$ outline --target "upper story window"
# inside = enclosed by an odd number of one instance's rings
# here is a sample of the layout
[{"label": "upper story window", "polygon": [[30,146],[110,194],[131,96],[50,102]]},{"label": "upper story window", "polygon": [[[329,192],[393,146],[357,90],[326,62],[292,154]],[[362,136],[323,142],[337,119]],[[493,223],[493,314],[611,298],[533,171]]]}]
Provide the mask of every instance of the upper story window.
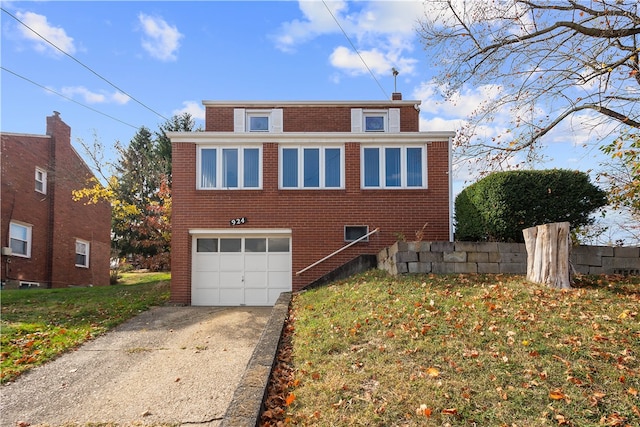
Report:
[{"label": "upper story window", "polygon": [[46,194],[47,186],[47,175],[46,171],[36,166],[35,171],[35,189],[36,191],[41,193]]},{"label": "upper story window", "polygon": [[30,258],[31,254],[31,244],[32,226],[30,225],[14,222],[10,222],[9,239],[9,245],[12,251],[12,255]]},{"label": "upper story window", "polygon": [[426,148],[422,146],[395,146],[375,147],[363,146],[361,156],[362,188],[385,188],[389,189],[418,188],[427,188]]},{"label": "upper story window", "polygon": [[234,132],[270,132],[275,133],[282,132],[283,125],[282,122],[282,109],[264,109],[254,110],[250,109],[236,108],[234,111]]},{"label": "upper story window", "polygon": [[80,267],[88,268],[89,266],[90,242],[78,239],[77,239],[75,243],[75,266]]},{"label": "upper story window", "polygon": [[379,110],[372,110],[353,108],[351,111],[351,124],[352,132],[384,132],[395,133],[400,132],[400,109],[396,108],[383,109]]},{"label": "upper story window", "polygon": [[241,148],[223,147],[200,147],[197,173],[198,189],[259,189],[262,185],[261,174],[262,164],[261,147],[245,147]]},{"label": "upper story window", "polygon": [[344,160],[343,147],[298,147],[282,146],[280,150],[280,188],[291,189],[299,188],[318,189],[337,189],[344,188]]}]

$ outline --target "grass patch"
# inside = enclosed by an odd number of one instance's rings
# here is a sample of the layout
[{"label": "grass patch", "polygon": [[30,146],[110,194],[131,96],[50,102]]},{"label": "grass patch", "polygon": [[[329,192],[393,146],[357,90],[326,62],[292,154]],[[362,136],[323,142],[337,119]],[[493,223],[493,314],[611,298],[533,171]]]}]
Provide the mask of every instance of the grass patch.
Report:
[{"label": "grass patch", "polygon": [[2,383],[13,380],[22,373],[53,358],[66,351],[76,347],[82,343],[99,335],[153,306],[162,305],[168,301],[170,273],[128,273],[123,275],[122,284],[102,287],[18,290],[1,290],[1,304],[2,304],[0,365],[1,369],[0,379]]},{"label": "grass patch", "polygon": [[612,281],[584,280],[572,291],[559,291],[529,283],[519,276],[438,276],[434,275],[394,277],[375,271],[325,287],[294,295],[291,309],[293,378],[288,389],[284,416],[290,424],[326,426],[344,425],[390,426],[445,425],[457,426],[640,425],[639,395],[640,385],[640,282],[638,278]]}]

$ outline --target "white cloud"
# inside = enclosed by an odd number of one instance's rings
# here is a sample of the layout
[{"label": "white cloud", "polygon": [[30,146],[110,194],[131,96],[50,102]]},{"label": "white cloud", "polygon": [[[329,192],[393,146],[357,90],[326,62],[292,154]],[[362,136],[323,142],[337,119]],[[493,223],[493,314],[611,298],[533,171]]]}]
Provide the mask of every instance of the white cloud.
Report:
[{"label": "white cloud", "polygon": [[194,119],[199,120],[205,120],[205,110],[203,106],[199,103],[195,101],[183,101],[183,108],[173,111],[172,115],[179,115],[185,113],[189,113]]},{"label": "white cloud", "polygon": [[138,16],[144,35],[142,42],[142,47],[154,58],[164,61],[174,61],[177,59],[176,52],[180,46],[180,39],[184,37],[178,30],[177,27],[169,25],[164,19],[147,15],[141,12]]},{"label": "white cloud", "polygon": [[52,26],[48,21],[46,16],[37,14],[32,12],[17,12],[16,15],[26,26],[22,25],[18,27],[21,34],[24,38],[34,42],[34,47],[37,51],[53,53],[57,55],[63,54],[32,31],[36,32],[63,51],[69,54],[74,54],[76,51],[73,38],[67,35],[63,28]]},{"label": "white cloud", "polygon": [[81,101],[88,104],[101,104],[112,103],[122,105],[127,103],[130,99],[128,96],[120,92],[108,93],[105,92],[101,93],[93,92],[83,86],[69,86],[61,88],[60,92],[67,97],[72,99],[80,97]]},{"label": "white cloud", "polygon": [[[346,33],[372,72],[379,74],[389,74],[393,66],[405,75],[414,73],[417,60],[410,57],[408,53],[413,51],[413,41],[416,36],[415,27],[417,20],[423,12],[423,6],[421,1],[345,2],[345,1],[331,2],[309,1],[300,1],[299,5],[303,18],[283,23],[276,34],[272,37],[277,48],[285,52],[294,52],[298,46],[320,36]],[[333,66],[349,75],[355,76],[369,72],[352,47],[336,46],[329,59]]]}]

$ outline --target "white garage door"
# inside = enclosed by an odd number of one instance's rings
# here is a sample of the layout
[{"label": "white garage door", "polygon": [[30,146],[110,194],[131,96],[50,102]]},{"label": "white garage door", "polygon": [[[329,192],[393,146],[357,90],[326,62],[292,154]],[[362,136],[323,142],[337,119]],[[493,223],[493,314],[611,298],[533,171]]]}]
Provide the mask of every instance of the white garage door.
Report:
[{"label": "white garage door", "polygon": [[209,306],[236,306],[240,305],[267,306],[275,304],[281,292],[287,292],[292,290],[291,249],[291,241],[289,236],[249,235],[242,236],[226,235],[217,236],[213,235],[193,235],[192,270],[192,305]]}]

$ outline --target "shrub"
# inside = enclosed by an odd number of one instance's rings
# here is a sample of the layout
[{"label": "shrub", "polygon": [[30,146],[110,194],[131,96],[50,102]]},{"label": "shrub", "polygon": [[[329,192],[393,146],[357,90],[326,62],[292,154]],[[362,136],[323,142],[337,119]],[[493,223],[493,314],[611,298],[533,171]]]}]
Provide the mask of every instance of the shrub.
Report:
[{"label": "shrub", "polygon": [[607,201],[605,192],[591,183],[588,175],[583,172],[558,169],[545,170],[514,171],[493,173],[466,188],[456,197],[455,204],[456,240],[483,241],[504,241],[523,242],[522,229],[547,223],[568,221],[573,228],[592,224],[594,220],[590,216],[596,210],[606,205]]}]

